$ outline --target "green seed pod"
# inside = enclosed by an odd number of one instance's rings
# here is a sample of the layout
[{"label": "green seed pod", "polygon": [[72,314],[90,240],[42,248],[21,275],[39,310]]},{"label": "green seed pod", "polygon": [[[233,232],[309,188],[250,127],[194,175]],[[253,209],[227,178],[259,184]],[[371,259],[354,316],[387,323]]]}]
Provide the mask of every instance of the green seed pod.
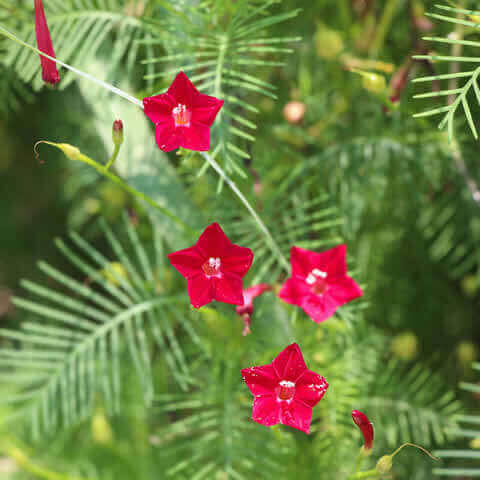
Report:
[{"label": "green seed pod", "polygon": [[378,461],[376,465],[376,469],[379,474],[384,474],[390,472],[392,468],[393,460],[393,455],[383,455]]}]

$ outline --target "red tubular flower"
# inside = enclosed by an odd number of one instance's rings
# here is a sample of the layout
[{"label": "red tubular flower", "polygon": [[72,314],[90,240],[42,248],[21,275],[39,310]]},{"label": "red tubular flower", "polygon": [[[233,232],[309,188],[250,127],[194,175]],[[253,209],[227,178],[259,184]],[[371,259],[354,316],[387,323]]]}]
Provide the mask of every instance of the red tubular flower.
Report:
[{"label": "red tubular flower", "polygon": [[244,337],[250,333],[251,333],[250,328],[251,320],[250,316],[253,312],[253,299],[267,291],[271,290],[271,286],[267,284],[258,284],[243,290],[244,305],[240,306],[237,306],[236,309],[237,314],[241,316],[244,321],[245,325],[244,329],[242,333]]},{"label": "red tubular flower", "polygon": [[[54,58],[56,58],[44,11],[42,0],[34,0],[35,14],[35,25],[37,45],[40,51]],[[42,78],[46,83],[50,83],[53,86],[61,80],[55,62],[41,55],[40,55],[42,74]]]},{"label": "red tubular flower", "polygon": [[143,99],[145,113],[156,126],[156,142],[160,149],[166,152],[182,147],[197,151],[208,151],[210,147],[210,128],[224,102],[214,97],[199,93],[193,84],[184,73],[180,72],[176,77],[166,93]]},{"label": "red tubular flower", "polygon": [[321,399],[329,386],[324,377],[307,369],[299,346],[294,343],[287,347],[273,360],[272,364],[244,369],[241,372],[244,380],[254,397],[252,413],[252,419],[256,422],[266,426],[272,426],[279,423],[296,428],[308,434],[312,417],[312,409]]},{"label": "red tubular flower", "polygon": [[242,277],[248,272],[253,260],[253,252],[248,248],[239,246],[232,243],[217,223],[213,223],[205,229],[194,246],[169,254],[168,257],[171,263],[187,280],[187,286],[191,304],[197,309],[213,300],[236,305],[244,305]]},{"label": "red tubular flower", "polygon": [[297,247],[291,247],[291,265],[292,275],[283,285],[279,295],[285,302],[301,307],[315,322],[319,323],[332,316],[338,307],[363,295],[362,291],[352,278],[347,276],[346,257],[346,245],[343,244],[321,253],[317,253]]},{"label": "red tubular flower", "polygon": [[352,417],[354,422],[359,428],[364,438],[364,449],[369,450],[373,447],[373,443],[374,435],[373,424],[369,420],[367,416],[361,412],[357,410],[352,410]]}]

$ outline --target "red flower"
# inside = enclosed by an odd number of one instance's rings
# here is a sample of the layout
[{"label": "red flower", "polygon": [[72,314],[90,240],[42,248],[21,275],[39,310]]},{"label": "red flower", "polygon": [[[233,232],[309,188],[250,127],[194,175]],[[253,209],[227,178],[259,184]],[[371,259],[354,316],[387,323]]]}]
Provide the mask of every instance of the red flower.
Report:
[{"label": "red flower", "polygon": [[279,295],[285,302],[300,306],[315,322],[319,323],[327,319],[334,314],[338,307],[364,294],[355,281],[346,274],[346,245],[343,244],[321,253],[317,253],[297,247],[291,247],[291,263],[292,275],[283,285]]},{"label": "red flower", "polygon": [[143,99],[145,113],[156,126],[156,142],[160,149],[166,152],[182,147],[197,151],[208,151],[210,147],[210,128],[224,102],[214,97],[199,93],[195,87],[184,73],[180,72],[176,77],[166,93]]},{"label": "red flower", "polygon": [[237,306],[236,309],[237,314],[241,316],[244,321],[245,325],[244,329],[242,333],[244,337],[245,336],[251,333],[250,328],[251,321],[250,316],[253,312],[253,299],[258,296],[269,290],[271,290],[271,286],[267,284],[258,284],[243,290],[243,294],[244,302],[243,306]]},{"label": "red flower", "polygon": [[373,445],[374,433],[373,426],[366,415],[361,412],[357,410],[352,410],[352,416],[354,423],[358,426],[362,433],[364,438],[364,450],[370,450]]},{"label": "red flower", "polygon": [[168,257],[171,263],[187,280],[187,287],[191,303],[196,309],[214,300],[236,305],[244,305],[244,300],[242,290],[243,286],[242,279],[249,269],[253,259],[253,253],[249,248],[241,247],[232,243],[217,223],[213,223],[205,229],[194,246],[169,254]]},{"label": "red flower", "polygon": [[[44,11],[42,0],[34,0],[35,16],[35,25],[37,44],[39,50],[44,53],[52,57],[56,58]],[[46,82],[54,85],[60,81],[59,74],[55,62],[41,55],[40,55],[42,74],[42,79]]]},{"label": "red flower", "polygon": [[241,372],[244,380],[254,397],[252,416],[253,420],[265,426],[270,426],[281,423],[303,431],[308,434],[312,417],[312,409],[321,399],[329,386],[324,378],[316,373],[307,369],[302,354],[298,345],[294,343],[287,347],[273,360],[272,364],[244,369]]}]

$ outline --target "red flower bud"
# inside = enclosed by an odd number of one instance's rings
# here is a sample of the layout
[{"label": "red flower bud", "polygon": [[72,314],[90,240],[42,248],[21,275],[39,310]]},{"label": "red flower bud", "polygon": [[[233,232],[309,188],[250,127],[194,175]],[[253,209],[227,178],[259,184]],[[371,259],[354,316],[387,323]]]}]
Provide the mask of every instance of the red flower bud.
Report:
[{"label": "red flower bud", "polygon": [[117,119],[113,122],[112,135],[112,139],[114,144],[116,145],[120,145],[122,144],[124,139],[123,132],[123,124],[122,120],[118,119]]},{"label": "red flower bud", "polygon": [[[42,0],[34,0],[35,14],[35,25],[37,45],[39,50],[51,57],[56,58],[44,11]],[[53,86],[61,80],[55,62],[41,55],[40,55],[42,74],[42,78],[46,83],[50,83]]]},{"label": "red flower bud", "polygon": [[358,426],[361,431],[364,438],[364,449],[368,450],[372,449],[374,436],[373,424],[369,420],[367,416],[361,412],[357,410],[352,410],[352,416],[354,423]]}]

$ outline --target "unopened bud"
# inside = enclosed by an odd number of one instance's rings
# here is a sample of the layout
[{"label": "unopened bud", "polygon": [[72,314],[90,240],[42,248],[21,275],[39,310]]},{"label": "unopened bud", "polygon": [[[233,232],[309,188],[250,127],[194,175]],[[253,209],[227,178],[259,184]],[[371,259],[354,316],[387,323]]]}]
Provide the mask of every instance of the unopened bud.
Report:
[{"label": "unopened bud", "polygon": [[82,154],[78,148],[69,144],[65,143],[58,143],[41,140],[37,142],[34,146],[34,151],[37,158],[39,160],[38,145],[41,144],[45,144],[53,146],[59,149],[71,160],[80,160]]},{"label": "unopened bud", "polygon": [[393,455],[383,455],[378,461],[376,465],[376,469],[379,474],[383,474],[388,473],[392,469],[393,461]]},{"label": "unopened bud", "polygon": [[76,147],[66,143],[61,143],[57,145],[70,160],[78,160],[81,154],[80,150]]},{"label": "unopened bud", "polygon": [[118,146],[122,144],[124,140],[123,128],[123,124],[122,120],[118,119],[117,119],[113,122],[112,135],[113,144]]},{"label": "unopened bud", "polygon": [[296,124],[302,121],[305,115],[306,107],[303,102],[295,101],[291,101],[286,104],[283,110],[283,115],[286,120],[291,124]]},{"label": "unopened bud", "polygon": [[350,70],[362,76],[362,85],[365,89],[374,94],[378,95],[382,95],[386,94],[387,88],[385,77],[381,75],[371,72],[360,70],[355,68]]},{"label": "unopened bud", "polygon": [[369,73],[363,77],[362,84],[365,89],[371,92],[376,94],[380,94],[384,92],[386,88],[386,81],[384,76],[377,74],[373,73]]},{"label": "unopened bud", "polygon": [[364,438],[364,444],[363,448],[362,453],[366,455],[369,454],[373,446],[374,433],[373,426],[365,414],[357,410],[352,410],[352,417],[354,422],[359,428]]}]

